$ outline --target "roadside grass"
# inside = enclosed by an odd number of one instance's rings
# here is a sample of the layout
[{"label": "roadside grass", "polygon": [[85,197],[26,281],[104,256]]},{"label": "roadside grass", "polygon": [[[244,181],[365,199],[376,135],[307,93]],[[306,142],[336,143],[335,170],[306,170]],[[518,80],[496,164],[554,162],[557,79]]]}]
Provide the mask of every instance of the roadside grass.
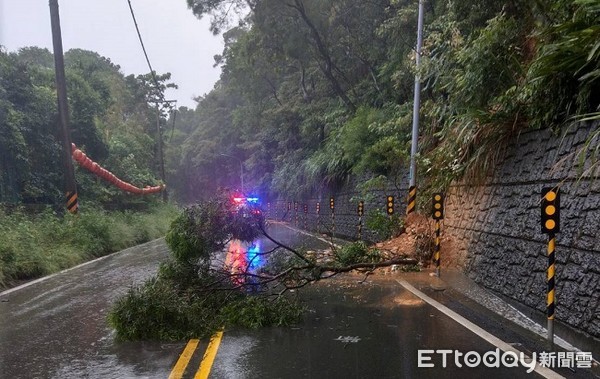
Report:
[{"label": "roadside grass", "polygon": [[5,288],[24,280],[30,280],[59,271],[98,257],[163,236],[169,228],[171,222],[179,213],[175,206],[161,203],[144,212],[118,211],[107,211],[100,209],[88,209],[77,216],[68,214],[62,217],[49,210],[36,215],[30,215],[18,210],[9,214],[0,211],[0,288]]}]

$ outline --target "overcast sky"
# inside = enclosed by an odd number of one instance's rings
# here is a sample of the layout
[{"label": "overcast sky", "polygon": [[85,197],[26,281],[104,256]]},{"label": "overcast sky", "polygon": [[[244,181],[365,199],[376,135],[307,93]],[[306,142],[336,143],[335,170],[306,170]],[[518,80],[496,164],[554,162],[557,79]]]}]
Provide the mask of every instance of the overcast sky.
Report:
[{"label": "overcast sky", "polygon": [[[192,98],[210,92],[220,75],[220,68],[213,68],[213,56],[222,52],[223,45],[221,36],[213,36],[209,30],[207,17],[199,21],[187,7],[186,0],[131,0],[141,34],[153,68],[159,73],[172,72],[172,81],[179,85],[179,89],[167,91],[167,99],[176,99],[178,106],[196,107]],[[64,52],[75,47],[97,52],[120,66],[123,74],[140,74],[149,72],[132,20],[127,0],[59,0],[60,14]],[[15,51],[22,47],[31,46],[45,47],[52,51],[52,44],[48,0],[0,0],[0,43],[9,51]]]}]

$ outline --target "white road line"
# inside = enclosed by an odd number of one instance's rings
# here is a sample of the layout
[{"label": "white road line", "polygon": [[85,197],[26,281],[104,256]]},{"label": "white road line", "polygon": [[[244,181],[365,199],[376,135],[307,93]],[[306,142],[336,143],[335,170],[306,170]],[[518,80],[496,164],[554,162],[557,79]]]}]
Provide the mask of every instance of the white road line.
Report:
[{"label": "white road line", "polygon": [[13,288],[0,292],[0,297],[22,289],[45,281],[54,277],[65,273],[74,270],[78,269],[83,267],[103,260],[118,254],[123,253],[130,249],[152,243],[163,238],[163,237],[147,242],[141,245],[133,246],[129,248],[103,256],[93,260],[85,262],[81,264],[61,271],[38,279],[28,282]]},{"label": "white road line", "polygon": [[337,248],[340,248],[340,245],[336,244],[331,241],[329,241],[313,233],[307,232],[303,230],[293,227],[283,222],[275,221],[270,221],[271,223],[283,226],[289,229],[299,233],[302,234],[312,237],[321,241],[329,245],[332,245]]},{"label": "white road line", "polygon": [[[404,280],[397,280],[398,283],[411,292],[435,308],[488,342],[505,352],[513,352],[519,355],[520,351],[466,319],[420,291]],[[564,377],[546,367],[541,366],[536,364],[534,371],[546,378],[553,379],[564,378]]]}]

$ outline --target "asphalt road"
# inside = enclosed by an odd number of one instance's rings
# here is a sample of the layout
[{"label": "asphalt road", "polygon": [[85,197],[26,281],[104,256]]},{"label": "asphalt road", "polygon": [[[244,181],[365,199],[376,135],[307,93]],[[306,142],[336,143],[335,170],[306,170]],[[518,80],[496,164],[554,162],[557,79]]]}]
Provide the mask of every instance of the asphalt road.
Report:
[{"label": "asphalt road", "polygon": [[[396,281],[404,274],[391,278],[370,278],[365,281],[359,276],[349,276],[306,288],[299,295],[306,301],[309,310],[301,324],[290,328],[268,328],[257,330],[225,330],[219,345],[213,349],[215,356],[209,368],[211,378],[471,378],[540,377],[535,373],[527,374],[524,366],[509,368],[466,367],[463,360],[462,369],[457,366],[454,355],[447,355],[446,367],[443,367],[443,355],[434,351],[444,349],[482,356],[496,347],[406,289]],[[119,253],[51,277],[23,288],[0,294],[0,378],[168,378],[188,341],[177,343],[139,342],[118,342],[106,321],[106,314],[117,297],[155,273],[159,262],[168,257],[168,250],[161,239]],[[314,249],[323,247],[323,242],[278,225],[271,228],[273,236],[292,246],[305,245]],[[194,350],[183,377],[194,377],[207,349],[208,341],[200,341]],[[422,354],[422,363],[434,365],[428,368],[419,367],[419,350],[433,350]]]},{"label": "asphalt road", "polygon": [[114,341],[114,333],[106,323],[106,316],[113,302],[131,286],[142,282],[156,272],[159,262],[167,257],[167,248],[161,239],[119,253],[63,273],[16,291],[0,296],[0,378],[153,378],[168,377],[172,360],[176,360],[182,344],[150,343],[146,342],[118,343]]},{"label": "asphalt road", "polygon": [[[373,278],[366,281],[360,276],[351,275],[319,285],[313,286],[301,295],[310,306],[302,324],[292,328],[268,328],[255,331],[225,331],[211,374],[211,378],[477,378],[485,377],[494,378],[536,378],[537,374],[526,374],[526,367],[489,369],[484,366],[469,368],[459,359],[462,369],[456,365],[454,356],[449,355],[444,368],[441,354],[434,354],[434,350],[456,350],[463,353],[476,352],[481,356],[496,348],[406,290],[395,279]],[[419,367],[418,350],[433,350],[429,353],[423,353],[423,363],[432,364],[436,367]]]}]

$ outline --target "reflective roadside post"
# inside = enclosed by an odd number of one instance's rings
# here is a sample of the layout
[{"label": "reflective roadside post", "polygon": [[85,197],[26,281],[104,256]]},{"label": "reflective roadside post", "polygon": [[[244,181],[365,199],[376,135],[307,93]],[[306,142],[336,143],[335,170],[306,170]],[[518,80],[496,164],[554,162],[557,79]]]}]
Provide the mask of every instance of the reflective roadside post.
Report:
[{"label": "reflective roadside post", "polygon": [[433,193],[432,212],[432,217],[435,221],[435,246],[434,253],[435,275],[440,278],[440,265],[441,261],[440,252],[441,249],[440,244],[440,222],[444,217],[444,193]]},{"label": "reflective roadside post", "polygon": [[386,201],[386,211],[390,219],[391,220],[394,213],[394,196],[387,196]]},{"label": "reflective roadside post", "polygon": [[295,201],[294,204],[294,218],[295,226],[298,227],[298,202]]},{"label": "reflective roadside post", "polygon": [[362,240],[362,219],[364,212],[364,201],[360,200],[357,207],[358,220],[358,224],[357,226],[358,230],[357,235],[358,233],[358,240]]},{"label": "reflective roadside post", "polygon": [[316,202],[316,215],[317,219],[316,224],[316,230],[318,234],[320,231],[320,202]]},{"label": "reflective roadside post", "polygon": [[554,332],[553,324],[555,313],[555,251],[556,235],[560,230],[560,193],[558,187],[547,187],[542,189],[541,212],[541,227],[542,233],[548,234],[547,258],[548,256],[547,277],[547,338],[551,348],[553,345]]},{"label": "reflective roadside post", "polygon": [[303,205],[304,211],[304,229],[307,230],[308,230],[308,205],[306,204]]},{"label": "reflective roadside post", "polygon": [[334,237],[335,233],[335,207],[334,198],[332,195],[330,198],[331,220],[332,220],[332,237]]}]

